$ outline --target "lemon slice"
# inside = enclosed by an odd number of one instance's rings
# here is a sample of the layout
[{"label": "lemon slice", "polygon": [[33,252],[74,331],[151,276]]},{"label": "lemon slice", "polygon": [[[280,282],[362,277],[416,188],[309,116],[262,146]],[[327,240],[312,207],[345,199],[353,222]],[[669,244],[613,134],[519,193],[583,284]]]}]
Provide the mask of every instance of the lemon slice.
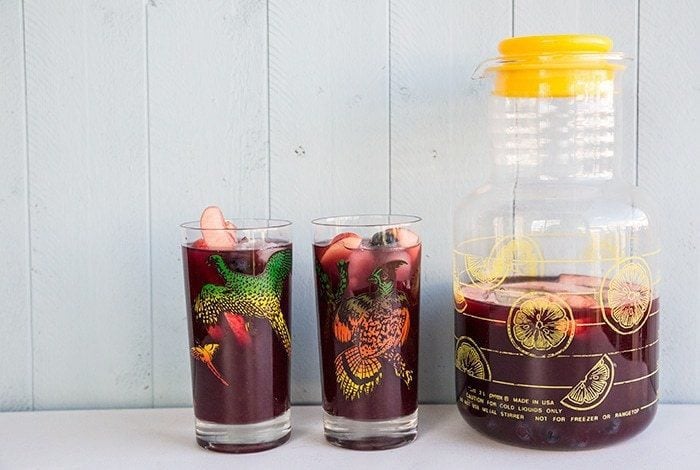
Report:
[{"label": "lemon slice", "polygon": [[510,340],[514,347],[528,356],[540,358],[554,357],[567,349],[573,339],[575,332],[575,322],[571,308],[562,298],[554,294],[543,292],[530,292],[517,299],[511,308],[507,321],[507,332]]},{"label": "lemon slice", "polygon": [[474,340],[465,336],[461,336],[457,342],[455,356],[455,367],[468,376],[489,381],[491,378],[491,373],[489,365],[483,353]]},{"label": "lemon slice", "polygon": [[499,286],[509,276],[537,276],[541,262],[543,258],[539,248],[534,240],[524,237],[503,237],[496,241],[488,257],[481,257],[470,254],[465,254],[465,265],[472,282],[484,288],[493,289]]},{"label": "lemon slice", "polygon": [[606,398],[613,384],[614,376],[614,364],[608,355],[604,354],[598,361],[586,374],[583,380],[574,385],[564,398],[559,402],[563,405],[571,409],[579,411],[584,411],[592,409],[600,405]]},{"label": "lemon slice", "polygon": [[599,291],[602,312],[605,320],[612,329],[621,334],[630,334],[639,330],[645,322],[651,309],[652,299],[651,276],[649,267],[643,259],[638,257],[630,257],[622,260],[608,271]]},{"label": "lemon slice", "polygon": [[466,299],[461,290],[461,285],[458,278],[456,272],[453,276],[453,295],[455,310],[461,313],[465,311],[467,307],[467,303]]}]

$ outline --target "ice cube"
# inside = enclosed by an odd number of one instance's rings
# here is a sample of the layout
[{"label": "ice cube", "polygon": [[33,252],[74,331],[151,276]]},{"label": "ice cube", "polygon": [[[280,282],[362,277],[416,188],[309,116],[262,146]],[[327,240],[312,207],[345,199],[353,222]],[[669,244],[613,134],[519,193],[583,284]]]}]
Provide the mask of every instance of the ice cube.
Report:
[{"label": "ice cube", "polygon": [[601,285],[602,279],[598,277],[586,275],[572,274],[562,274],[558,276],[558,282],[561,284],[571,286],[580,286],[598,289]]},{"label": "ice cube", "polygon": [[244,237],[238,242],[236,246],[236,250],[256,250],[263,249],[267,243],[263,240],[259,239],[249,239]]},{"label": "ice cube", "polygon": [[460,289],[464,297],[468,300],[474,300],[486,303],[497,303],[496,297],[494,291],[482,288],[472,284],[468,285],[461,285]]},{"label": "ice cube", "polygon": [[517,299],[526,294],[532,292],[545,292],[559,295],[566,294],[571,294],[579,296],[590,292],[590,288],[575,286],[563,285],[554,281],[538,280],[540,281],[531,281],[508,283],[504,284],[495,290],[495,295],[498,303],[507,305],[515,303]]},{"label": "ice cube", "polygon": [[555,281],[543,281],[527,281],[503,284],[502,288],[509,290],[514,290],[522,292],[529,292],[536,291],[554,293],[583,293],[588,292],[591,290],[577,286],[563,285]]},{"label": "ice cube", "polygon": [[415,246],[419,243],[419,236],[411,230],[404,228],[397,229],[396,237],[399,245],[405,248],[409,248]]},{"label": "ice cube", "polygon": [[256,263],[265,265],[268,261],[271,256],[281,250],[284,247],[279,243],[260,240],[257,242],[259,242],[255,252],[256,256]]}]

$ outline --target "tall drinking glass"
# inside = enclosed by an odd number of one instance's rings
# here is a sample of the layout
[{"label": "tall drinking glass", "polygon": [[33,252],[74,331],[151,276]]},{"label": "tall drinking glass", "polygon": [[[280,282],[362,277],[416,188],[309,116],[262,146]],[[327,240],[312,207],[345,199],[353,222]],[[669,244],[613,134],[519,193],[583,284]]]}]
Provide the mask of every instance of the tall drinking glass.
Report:
[{"label": "tall drinking glass", "polygon": [[[282,220],[252,219],[235,219],[226,223],[235,228],[203,229],[197,221],[183,224],[182,251],[187,305],[196,438],[199,445],[208,449],[224,452],[253,452],[272,448],[287,441],[290,433],[289,390],[291,339],[290,335],[292,247],[290,239],[290,222]],[[206,240],[224,240],[223,245],[213,245]]]},{"label": "tall drinking glass", "polygon": [[324,428],[326,439],[333,444],[354,449],[386,449],[401,446],[415,439],[417,420],[418,343],[421,241],[415,230],[419,217],[399,215],[358,215],[322,218],[313,221],[315,233],[314,252],[323,392]]}]

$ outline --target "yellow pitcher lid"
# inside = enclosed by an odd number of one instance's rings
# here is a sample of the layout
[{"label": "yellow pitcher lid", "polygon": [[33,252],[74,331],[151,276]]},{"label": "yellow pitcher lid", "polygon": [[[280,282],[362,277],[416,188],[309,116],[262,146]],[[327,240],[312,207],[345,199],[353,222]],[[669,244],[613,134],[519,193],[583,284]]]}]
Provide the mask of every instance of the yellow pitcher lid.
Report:
[{"label": "yellow pitcher lid", "polygon": [[495,73],[494,94],[507,97],[565,97],[612,92],[614,72],[623,68],[620,64],[613,61],[621,59],[621,55],[611,53],[613,43],[609,37],[598,35],[567,34],[513,37],[499,42],[500,57],[490,64],[487,71]]}]

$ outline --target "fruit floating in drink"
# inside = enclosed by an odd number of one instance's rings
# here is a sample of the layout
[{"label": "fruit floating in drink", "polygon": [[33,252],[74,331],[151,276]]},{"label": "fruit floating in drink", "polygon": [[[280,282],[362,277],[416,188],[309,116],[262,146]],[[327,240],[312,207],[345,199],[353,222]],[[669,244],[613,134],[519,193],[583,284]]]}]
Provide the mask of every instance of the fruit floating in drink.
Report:
[{"label": "fruit floating in drink", "polygon": [[456,388],[460,413],[474,427],[501,440],[514,444],[546,448],[572,449],[597,447],[619,441],[638,433],[650,423],[655,413],[658,394],[658,297],[653,297],[644,276],[610,281],[586,276],[561,275],[553,278],[509,278],[495,289],[486,291],[479,285],[461,285],[456,293],[455,330]]},{"label": "fruit floating in drink", "polygon": [[250,452],[267,449],[285,442],[289,437],[289,376],[291,345],[290,326],[290,290],[292,259],[292,247],[289,241],[288,221],[253,220],[227,221],[217,207],[208,207],[203,213],[199,223],[183,224],[186,240],[182,248],[187,303],[189,314],[189,331],[194,410],[196,419],[197,442],[203,447],[224,452]]},{"label": "fruit floating in drink", "polygon": [[410,226],[418,219],[398,216],[355,216],[314,220],[316,231],[314,250],[322,374],[324,421],[326,437],[330,442],[345,447],[360,449],[381,449],[395,447],[415,439],[417,396],[420,260],[421,244],[418,236]]}]

